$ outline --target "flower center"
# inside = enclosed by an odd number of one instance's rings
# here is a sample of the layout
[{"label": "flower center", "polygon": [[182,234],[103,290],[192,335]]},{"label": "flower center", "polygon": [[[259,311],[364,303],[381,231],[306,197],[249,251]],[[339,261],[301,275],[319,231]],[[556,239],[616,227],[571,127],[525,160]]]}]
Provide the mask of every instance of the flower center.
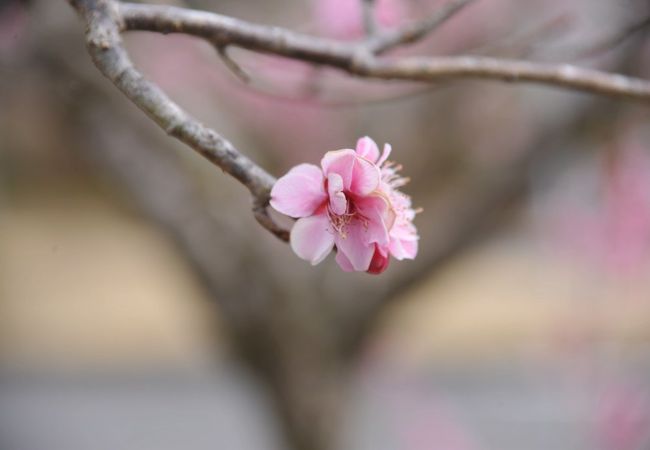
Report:
[{"label": "flower center", "polygon": [[344,214],[336,214],[328,204],[327,210],[328,216],[332,229],[344,239],[346,239],[348,235],[347,229],[349,224],[355,220],[359,220],[366,230],[368,226],[368,219],[357,211],[352,201],[348,201],[346,207]]}]

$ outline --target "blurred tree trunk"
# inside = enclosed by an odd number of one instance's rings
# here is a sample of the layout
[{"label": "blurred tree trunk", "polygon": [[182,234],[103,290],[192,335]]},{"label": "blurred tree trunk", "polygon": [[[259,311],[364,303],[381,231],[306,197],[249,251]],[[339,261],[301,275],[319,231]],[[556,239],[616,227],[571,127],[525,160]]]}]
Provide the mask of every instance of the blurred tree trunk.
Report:
[{"label": "blurred tree trunk", "polygon": [[[342,330],[326,313],[328,300],[301,283],[293,283],[286,277],[278,277],[267,267],[268,259],[250,237],[248,227],[230,222],[225,216],[210,214],[210,208],[198,191],[195,178],[168,148],[160,149],[152,143],[151,136],[134,129],[128,118],[112,109],[111,103],[91,84],[85,88],[86,107],[76,111],[72,127],[81,131],[80,139],[91,153],[86,155],[101,174],[111,173],[113,181],[134,199],[137,207],[167,231],[194,269],[213,298],[215,309],[223,316],[236,355],[268,390],[290,448],[297,450],[326,450],[335,447],[350,367],[342,349]],[[257,274],[253,280],[243,275],[252,272]]]}]

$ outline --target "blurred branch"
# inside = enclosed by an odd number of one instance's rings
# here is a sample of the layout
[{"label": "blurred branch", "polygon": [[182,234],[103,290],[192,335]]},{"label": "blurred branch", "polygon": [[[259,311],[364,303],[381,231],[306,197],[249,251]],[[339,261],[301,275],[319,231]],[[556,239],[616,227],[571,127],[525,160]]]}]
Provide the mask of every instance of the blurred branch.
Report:
[{"label": "blurred branch", "polygon": [[543,21],[534,25],[528,29],[524,29],[500,41],[492,42],[469,49],[464,50],[471,54],[495,55],[521,58],[526,55],[529,55],[539,47],[541,43],[546,42],[550,37],[556,38],[568,30],[571,23],[571,18],[568,14],[564,13]]},{"label": "blurred branch", "polygon": [[226,46],[217,46],[216,49],[222,61],[227,68],[241,81],[246,84],[250,83],[250,77],[246,70],[241,67],[230,55]]},{"label": "blurred branch", "polygon": [[364,28],[368,37],[372,37],[376,35],[378,31],[378,24],[376,18],[376,0],[360,0],[361,2],[363,22]]},{"label": "blurred branch", "polygon": [[[190,263],[222,315],[238,358],[245,362],[266,382],[292,448],[325,448],[308,446],[311,441],[325,442],[321,425],[313,416],[312,408],[328,408],[320,414],[336,414],[336,399],[328,398],[335,386],[329,387],[326,382],[331,375],[329,367],[334,364],[332,355],[315,331],[314,317],[306,317],[299,307],[305,303],[304,296],[291,291],[296,287],[269,268],[263,250],[250,237],[249,230],[227,217],[211,213],[209,204],[198,189],[196,175],[186,169],[174,153],[163,150],[140,132],[135,132],[129,121],[112,111],[87,108],[79,113],[82,126],[76,128],[86,135],[94,163],[126,189],[135,202],[150,218],[170,235],[183,255]],[[307,392],[315,383],[322,390],[317,393]],[[252,271],[256,274],[254,284],[246,274]],[[303,330],[308,322],[311,326],[308,331]]]},{"label": "blurred branch", "polygon": [[647,16],[627,26],[614,35],[608,37],[602,41],[594,44],[588,48],[581,51],[575,56],[578,58],[590,58],[611,50],[622,44],[633,36],[643,31],[646,31],[650,29],[650,16]]},{"label": "blurred branch", "polygon": [[379,54],[403,45],[414,43],[424,38],[458,13],[475,0],[452,0],[437,10],[429,17],[421,21],[406,25],[395,30],[385,31],[382,34],[370,39],[367,43],[370,50],[375,54]]}]

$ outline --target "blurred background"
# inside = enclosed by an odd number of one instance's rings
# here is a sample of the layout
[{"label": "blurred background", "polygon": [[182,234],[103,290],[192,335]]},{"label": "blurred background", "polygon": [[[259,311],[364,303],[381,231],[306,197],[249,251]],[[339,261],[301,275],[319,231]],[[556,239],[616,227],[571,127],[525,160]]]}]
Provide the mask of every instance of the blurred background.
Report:
[{"label": "blurred background", "polygon": [[[418,260],[393,264],[382,277],[342,273],[331,258],[313,269],[254,222],[246,190],[158,128],[95,70],[84,47],[83,26],[66,2],[5,0],[0,3],[0,450],[284,449],[321,447],[295,444],[285,422],[311,421],[336,396],[338,424],[329,431],[336,448],[421,450],[650,449],[650,110],[645,105],[538,87],[463,81],[431,86],[352,80],[337,71],[235,49],[230,53],[252,77],[246,85],[228,71],[209,44],[188,37],[133,33],[124,38],[135,64],[190,113],[219,132],[277,177],[300,162],[317,163],[325,151],[353,146],[363,134],[393,145],[393,156],[412,180],[405,190],[424,211],[415,220],[421,236]],[[400,53],[488,55],[578,64],[650,79],[650,6],[646,0],[478,0],[425,41]],[[314,34],[352,40],[363,35],[357,0],[266,1],[188,0],[162,3],[198,8]],[[434,11],[444,0],[377,0],[377,17],[383,27],[394,27]]]}]

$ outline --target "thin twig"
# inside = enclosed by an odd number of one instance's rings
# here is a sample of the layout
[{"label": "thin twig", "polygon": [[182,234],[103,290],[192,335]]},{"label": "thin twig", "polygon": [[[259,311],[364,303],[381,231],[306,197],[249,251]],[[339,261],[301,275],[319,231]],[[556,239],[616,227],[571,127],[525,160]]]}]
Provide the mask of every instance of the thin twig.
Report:
[{"label": "thin twig", "polygon": [[595,44],[579,52],[576,56],[577,59],[591,58],[605,52],[612,50],[622,44],[635,34],[650,29],[650,15],[627,26],[619,32],[606,38],[602,41]]},{"label": "thin twig", "polygon": [[216,48],[217,52],[225,66],[241,81],[245,84],[249,84],[251,80],[250,76],[245,69],[244,69],[232,58],[228,52],[227,46],[223,45],[217,45]]},{"label": "thin twig", "polygon": [[538,63],[525,61],[483,57],[468,57],[404,58],[391,62],[377,62],[366,70],[375,78],[393,80],[424,81],[440,81],[464,79],[486,79],[514,83],[528,82],[605,95],[650,102],[650,82],[642,79],[590,69],[582,68],[569,64]]},{"label": "thin twig", "polygon": [[520,58],[531,55],[536,49],[542,47],[541,43],[557,37],[568,30],[571,23],[571,16],[564,14],[560,14],[521,31],[500,41],[484,44],[471,48],[464,49],[464,52],[476,55],[504,56]]},{"label": "thin twig", "polygon": [[363,23],[366,34],[370,39],[378,33],[378,25],[376,17],[376,0],[361,0],[361,5],[362,11]]},{"label": "thin twig", "polygon": [[255,24],[215,13],[163,5],[157,5],[126,3],[118,3],[113,0],[101,0],[108,1],[118,9],[118,17],[122,22],[124,31],[151,31],[165,34],[174,33],[182,33],[202,38],[215,45],[231,45],[263,53],[268,53],[295,59],[343,68],[349,65],[357,50],[357,44],[315,37],[282,28]]},{"label": "thin twig", "polygon": [[421,21],[406,25],[395,30],[386,31],[380,35],[370,39],[367,44],[370,50],[375,54],[379,54],[400,46],[413,43],[425,37],[462,10],[475,0],[452,0],[436,11],[429,17]]}]

